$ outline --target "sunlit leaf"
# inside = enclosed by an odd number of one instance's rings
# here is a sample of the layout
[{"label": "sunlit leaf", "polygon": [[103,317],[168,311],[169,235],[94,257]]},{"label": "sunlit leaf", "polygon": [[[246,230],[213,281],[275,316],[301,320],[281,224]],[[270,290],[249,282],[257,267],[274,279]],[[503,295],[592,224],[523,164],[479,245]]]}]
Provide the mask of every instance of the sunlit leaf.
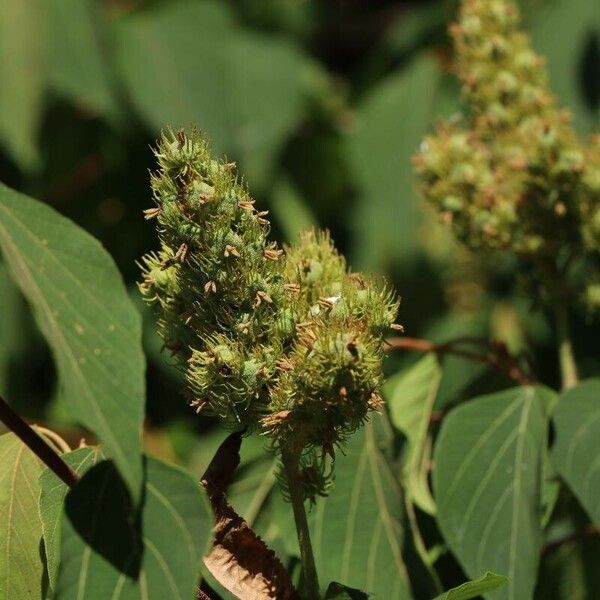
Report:
[{"label": "sunlit leaf", "polygon": [[392,424],[407,437],[408,446],[403,459],[403,480],[409,499],[427,513],[434,514],[436,509],[429,487],[428,472],[431,448],[428,442],[428,431],[431,414],[441,379],[442,371],[435,354],[429,354],[410,368],[395,375],[386,382],[384,392]]},{"label": "sunlit leaf", "polygon": [[144,358],[142,353],[140,317],[130,302],[120,275],[112,259],[94,238],[46,205],[14,191],[0,184],[0,248],[13,278],[33,308],[38,323],[53,352],[59,374],[62,398],[74,417],[102,439],[106,456],[114,458],[134,497],[138,496],[141,483],[140,430],[144,406]]},{"label": "sunlit leaf", "polygon": [[542,510],[540,495],[543,452],[546,441],[546,393],[543,388],[519,387],[469,401],[451,412],[444,420],[435,448],[434,492],[438,509],[437,520],[446,541],[469,577],[476,577],[487,568],[508,576],[508,584],[489,597],[516,600],[531,598],[535,584],[542,538],[540,520]]},{"label": "sunlit leaf", "polygon": [[595,379],[583,382],[562,394],[553,414],[553,420],[555,431],[555,440],[552,450],[552,458],[557,471],[573,492],[596,526],[600,527],[600,380]]},{"label": "sunlit leaf", "polygon": [[37,513],[38,486],[37,481],[43,466],[38,458],[11,432],[0,436],[0,598],[8,600],[13,599],[17,600],[26,599],[37,600],[42,598],[44,564],[40,552],[42,533],[42,526]]}]

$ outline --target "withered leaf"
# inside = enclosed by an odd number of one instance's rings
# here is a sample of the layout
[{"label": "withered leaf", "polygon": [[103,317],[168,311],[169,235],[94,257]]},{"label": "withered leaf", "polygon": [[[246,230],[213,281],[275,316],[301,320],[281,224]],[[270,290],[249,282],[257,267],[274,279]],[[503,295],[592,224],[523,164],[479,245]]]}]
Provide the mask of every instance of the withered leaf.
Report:
[{"label": "withered leaf", "polygon": [[226,500],[225,491],[232,479],[240,460],[239,453],[243,432],[234,432],[220,446],[202,478],[202,483],[208,494],[216,521],[214,542],[211,551],[204,560],[206,567],[225,589],[242,600],[296,600],[300,598],[293,586],[288,572],[275,554],[235,511]]},{"label": "withered leaf", "polygon": [[210,496],[224,495],[233,478],[240,461],[240,450],[242,439],[245,429],[232,433],[222,442],[201,478],[201,482]]}]

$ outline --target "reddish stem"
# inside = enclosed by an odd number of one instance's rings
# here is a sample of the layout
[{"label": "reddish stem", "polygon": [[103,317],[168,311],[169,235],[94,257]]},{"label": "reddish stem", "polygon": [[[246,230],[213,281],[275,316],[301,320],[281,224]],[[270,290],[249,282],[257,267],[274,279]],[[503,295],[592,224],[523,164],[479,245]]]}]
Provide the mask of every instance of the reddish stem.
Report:
[{"label": "reddish stem", "polygon": [[[537,381],[534,376],[523,371],[515,357],[511,356],[503,343],[482,338],[464,337],[449,341],[443,344],[436,344],[430,341],[418,338],[400,337],[387,339],[388,349],[406,349],[427,352],[434,352],[441,357],[448,354],[460,357],[492,367],[507,377],[523,385],[531,385]],[[484,354],[455,347],[456,345],[465,343],[481,345],[489,347],[489,354]]]}]

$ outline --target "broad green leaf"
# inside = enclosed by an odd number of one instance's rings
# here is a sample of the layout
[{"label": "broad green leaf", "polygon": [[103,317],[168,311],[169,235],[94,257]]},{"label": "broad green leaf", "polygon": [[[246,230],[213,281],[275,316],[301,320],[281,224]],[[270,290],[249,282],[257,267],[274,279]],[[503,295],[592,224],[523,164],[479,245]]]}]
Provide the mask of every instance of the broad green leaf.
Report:
[{"label": "broad green leaf", "polygon": [[46,82],[46,48],[45,3],[41,0],[28,0],[12,1],[3,1],[0,11],[0,141],[6,148],[17,163],[24,169],[36,168],[39,159],[36,139],[41,118],[43,95]]},{"label": "broad green leaf", "polygon": [[584,69],[585,54],[593,44],[594,35],[598,46],[600,35],[600,11],[597,0],[555,0],[538,5],[532,19],[532,37],[534,48],[546,58],[551,87],[563,104],[573,112],[575,124],[580,133],[587,134],[594,132],[598,127],[600,120],[597,105],[595,115],[591,106],[585,103],[584,81],[587,77],[589,85],[593,85],[592,80],[598,78],[598,65],[592,66],[590,71]]},{"label": "broad green leaf", "polygon": [[562,394],[553,414],[555,433],[555,439],[552,451],[552,459],[557,471],[573,492],[596,526],[600,526],[600,378],[583,382]]},{"label": "broad green leaf", "polygon": [[505,585],[507,581],[506,577],[491,572],[487,572],[477,580],[469,581],[438,596],[435,600],[468,600],[478,597],[484,593],[492,591]]},{"label": "broad green leaf", "polygon": [[112,259],[94,238],[46,205],[14,191],[0,184],[0,248],[14,280],[32,306],[38,323],[53,352],[59,374],[62,397],[73,417],[101,438],[106,455],[114,459],[129,486],[134,498],[138,497],[141,483],[140,430],[144,407],[144,359],[141,347],[141,319],[130,302],[120,275]]},{"label": "broad green leaf", "polygon": [[430,418],[441,378],[442,372],[436,356],[432,354],[428,354],[413,366],[391,377],[384,386],[384,395],[392,424],[406,436],[408,447],[403,457],[403,476],[404,486],[409,499],[425,512],[434,515],[436,508],[429,488],[428,477],[428,469],[431,457],[431,446],[428,442],[428,430]]},{"label": "broad green leaf", "polygon": [[363,592],[362,591],[347,587],[337,582],[331,582],[328,587],[325,596],[325,600],[368,600],[368,595]]},{"label": "broad green leaf", "polygon": [[434,58],[427,56],[415,60],[403,70],[391,76],[372,91],[357,109],[356,126],[348,141],[349,158],[361,198],[354,215],[356,254],[357,261],[366,266],[387,265],[393,260],[411,260],[417,251],[421,213],[414,190],[415,186],[410,158],[417,150],[422,137],[431,125],[432,112],[439,76],[439,69]]},{"label": "broad green leaf", "polygon": [[173,127],[196,125],[208,134],[218,151],[226,151],[242,164],[243,170],[254,187],[263,185],[268,181],[276,157],[301,115],[307,80],[313,68],[296,47],[280,39],[246,31],[238,25],[223,2],[206,1],[202,2],[171,2],[126,16],[118,21],[115,28],[117,60],[127,90],[135,107],[150,126],[158,131],[170,123]]},{"label": "broad green leaf", "polygon": [[[39,480],[40,495],[39,500],[39,512],[42,525],[44,546],[48,579],[51,587],[55,589],[60,557],[60,542],[61,524],[64,501],[69,489],[50,469],[46,468],[40,473]],[[84,447],[62,455],[63,459],[80,477],[99,461],[104,458],[98,448]]]},{"label": "broad green leaf", "polygon": [[147,456],[145,464],[145,490],[141,515],[137,522],[132,522],[130,516],[132,508],[124,485],[110,462],[105,461],[90,469],[75,488],[67,494],[62,524],[60,568],[58,574],[55,596],[56,600],[79,598],[90,600],[170,599],[185,600],[192,598],[203,554],[212,535],[213,518],[207,500],[196,482],[186,473],[175,467]]},{"label": "broad green leaf", "polygon": [[44,567],[40,553],[42,526],[37,514],[38,486],[37,482],[42,465],[35,455],[12,432],[0,436],[0,598],[8,600],[42,599],[43,573]]},{"label": "broad green leaf", "polygon": [[106,58],[107,40],[102,38],[106,31],[106,27],[99,10],[99,4],[90,0],[62,0],[48,3],[49,47],[49,84],[59,94],[101,114],[113,118],[118,111],[112,89],[111,73]]},{"label": "broad green leaf", "polygon": [[433,474],[434,494],[438,509],[438,524],[446,541],[469,577],[476,577],[486,568],[507,575],[508,584],[489,597],[516,600],[531,598],[535,584],[541,544],[541,504],[540,495],[543,454],[546,442],[546,413],[547,393],[541,388],[519,387],[472,400],[452,411],[443,422],[434,453],[435,469]]},{"label": "broad green leaf", "polygon": [[402,525],[402,504],[401,491],[390,469],[385,453],[392,439],[388,424],[383,417],[376,416],[363,428],[354,434],[336,461],[336,475],[335,484],[328,497],[319,500],[312,512],[312,538],[315,557],[321,581],[338,581],[377,597],[402,600],[411,598],[410,586],[402,555],[404,532]]}]

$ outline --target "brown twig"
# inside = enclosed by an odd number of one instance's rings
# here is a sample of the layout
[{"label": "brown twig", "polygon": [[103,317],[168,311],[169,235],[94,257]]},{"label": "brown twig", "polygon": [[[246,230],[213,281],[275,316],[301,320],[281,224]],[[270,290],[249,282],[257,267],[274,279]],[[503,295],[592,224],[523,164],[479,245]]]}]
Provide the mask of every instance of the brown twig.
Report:
[{"label": "brown twig", "polygon": [[[510,355],[504,343],[483,338],[461,337],[442,344],[436,344],[430,341],[418,338],[399,337],[387,339],[388,350],[397,349],[406,349],[427,352],[435,352],[440,358],[448,354],[490,366],[509,378],[522,385],[530,385],[536,383],[536,378],[530,373],[525,372],[520,366],[517,358]],[[485,347],[489,350],[486,354],[456,347],[462,344],[471,344]]]},{"label": "brown twig", "polygon": [[71,488],[79,481],[79,477],[71,468],[34,429],[21,418],[8,404],[0,395],[0,419],[11,431],[17,435],[30,450],[66,484]]},{"label": "brown twig", "polygon": [[562,546],[566,544],[577,542],[588,537],[596,535],[599,533],[595,526],[589,523],[582,529],[566,536],[545,544],[542,550],[542,555],[544,556],[552,552]]}]

